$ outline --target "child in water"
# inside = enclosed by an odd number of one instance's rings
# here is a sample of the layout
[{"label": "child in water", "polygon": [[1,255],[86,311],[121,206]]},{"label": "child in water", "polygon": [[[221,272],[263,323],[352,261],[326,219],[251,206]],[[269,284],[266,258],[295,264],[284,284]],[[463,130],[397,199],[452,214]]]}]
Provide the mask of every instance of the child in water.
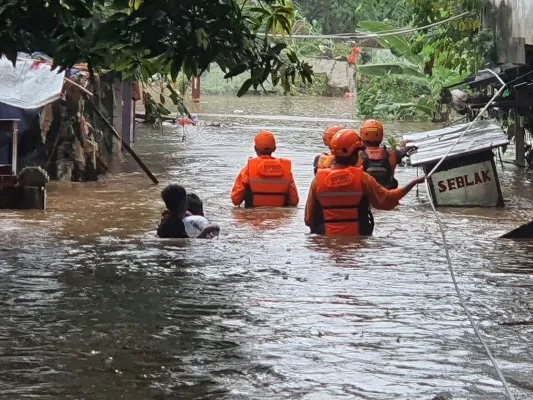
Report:
[{"label": "child in water", "polygon": [[[166,205],[167,209],[163,214],[160,224],[157,229],[157,235],[162,238],[211,238],[218,235],[220,228],[203,217],[203,206],[201,200],[195,195],[191,194],[188,196],[185,189],[179,185],[171,184],[161,192],[161,196]],[[189,206],[188,198],[191,198],[191,211],[188,210]]]},{"label": "child in water", "polygon": [[187,211],[192,215],[200,216],[204,217],[203,207],[203,203],[199,197],[195,194],[193,193],[189,193],[187,194],[188,206]]}]

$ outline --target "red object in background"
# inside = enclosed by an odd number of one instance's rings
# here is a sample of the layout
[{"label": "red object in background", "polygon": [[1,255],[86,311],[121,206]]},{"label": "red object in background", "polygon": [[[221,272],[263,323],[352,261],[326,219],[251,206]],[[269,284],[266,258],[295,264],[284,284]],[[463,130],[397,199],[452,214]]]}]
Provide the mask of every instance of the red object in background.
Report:
[{"label": "red object in background", "polygon": [[182,126],[195,125],[197,124],[192,120],[190,118],[186,117],[187,118],[181,118],[176,120],[177,123]]},{"label": "red object in background", "polygon": [[350,65],[356,65],[358,56],[361,52],[360,48],[356,47],[353,47],[351,53],[347,56],[347,60]]},{"label": "red object in background", "polygon": [[354,93],[348,92],[344,94],[344,99],[353,99],[354,97]]}]

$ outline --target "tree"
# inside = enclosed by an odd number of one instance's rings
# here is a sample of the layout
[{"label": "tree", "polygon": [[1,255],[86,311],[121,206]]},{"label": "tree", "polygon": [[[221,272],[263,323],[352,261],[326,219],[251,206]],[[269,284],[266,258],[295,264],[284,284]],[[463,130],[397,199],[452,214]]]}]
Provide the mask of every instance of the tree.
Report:
[{"label": "tree", "polygon": [[275,42],[260,33],[290,33],[294,9],[290,0],[265,0],[258,6],[236,0],[167,0],[157,1],[129,0],[4,0],[0,6],[0,20],[4,21],[0,29],[0,52],[14,62],[18,51],[42,51],[53,57],[55,64],[63,68],[68,68],[79,62],[87,62],[91,72],[103,69],[110,69],[143,78],[149,77],[156,73],[169,74],[174,81],[181,70],[189,77],[199,75],[214,61],[226,72],[227,79],[251,70],[251,77],[245,82],[238,95],[242,95],[251,87],[257,88],[269,78],[275,84],[281,82],[287,90],[290,80],[299,74],[304,82],[311,80],[312,72],[308,64],[300,62],[294,53],[287,50],[285,43]]},{"label": "tree", "polygon": [[415,52],[420,52],[424,49],[430,48],[433,50],[427,54],[425,70],[430,75],[434,65],[438,64],[450,69],[457,69],[461,72],[475,73],[491,59],[493,54],[493,41],[490,32],[483,30],[481,23],[481,16],[483,8],[484,0],[442,0],[438,2],[431,0],[408,0],[413,12],[413,25],[418,26],[423,26],[471,11],[471,14],[460,19],[419,32],[416,39]]},{"label": "tree", "polygon": [[406,7],[406,0],[332,0],[328,1],[320,0],[298,0],[297,3],[302,9],[307,19],[311,21],[315,20],[323,27],[323,31],[328,34],[343,33],[354,33],[359,21],[368,20],[382,21],[387,20],[395,26],[400,26],[406,24],[409,20],[410,16]]}]

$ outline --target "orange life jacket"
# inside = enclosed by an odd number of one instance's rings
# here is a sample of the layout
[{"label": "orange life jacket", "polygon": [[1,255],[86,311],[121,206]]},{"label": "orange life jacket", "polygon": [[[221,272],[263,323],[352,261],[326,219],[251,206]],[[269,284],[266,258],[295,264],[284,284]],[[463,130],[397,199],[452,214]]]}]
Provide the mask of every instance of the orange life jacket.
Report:
[{"label": "orange life jacket", "polygon": [[348,167],[341,169],[322,169],[317,171],[316,180],[316,193],[317,199],[322,209],[326,235],[360,235],[360,207],[363,199],[362,186],[362,169],[357,167]]},{"label": "orange life jacket", "polygon": [[361,161],[361,165],[364,171],[373,176],[376,181],[388,189],[392,189],[397,187],[397,182],[394,178],[394,172],[390,164],[388,150],[382,147],[377,147],[373,148],[369,147],[359,153]]},{"label": "orange life jacket", "polygon": [[252,200],[247,206],[258,207],[280,207],[286,205],[291,181],[291,161],[286,159],[268,158],[250,158],[248,161],[248,170]]},{"label": "orange life jacket", "polygon": [[319,156],[319,157],[317,165],[317,169],[329,168],[332,166],[334,159],[335,161],[335,156],[334,156],[330,154],[324,153]]}]

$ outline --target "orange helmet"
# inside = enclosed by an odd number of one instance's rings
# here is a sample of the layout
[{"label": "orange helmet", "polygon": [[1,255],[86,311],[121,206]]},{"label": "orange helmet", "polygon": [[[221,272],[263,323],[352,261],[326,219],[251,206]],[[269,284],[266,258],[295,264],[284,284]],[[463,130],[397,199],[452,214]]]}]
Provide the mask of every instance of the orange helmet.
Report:
[{"label": "orange helmet", "polygon": [[382,123],[376,120],[371,119],[369,120],[363,121],[360,127],[360,136],[363,141],[368,142],[366,141],[373,142],[382,142],[384,133],[384,129]]},{"label": "orange helmet", "polygon": [[255,136],[254,141],[254,146],[256,150],[263,152],[274,152],[276,149],[276,141],[274,136],[272,132],[268,131],[262,130]]},{"label": "orange helmet", "polygon": [[364,147],[362,140],[354,129],[341,129],[335,134],[330,143],[331,152],[334,156],[343,157],[348,157],[352,155],[355,151]]},{"label": "orange helmet", "polygon": [[342,125],[335,124],[325,129],[323,133],[323,143],[328,147],[330,146],[330,142],[333,137],[339,130],[344,129],[344,126]]}]

